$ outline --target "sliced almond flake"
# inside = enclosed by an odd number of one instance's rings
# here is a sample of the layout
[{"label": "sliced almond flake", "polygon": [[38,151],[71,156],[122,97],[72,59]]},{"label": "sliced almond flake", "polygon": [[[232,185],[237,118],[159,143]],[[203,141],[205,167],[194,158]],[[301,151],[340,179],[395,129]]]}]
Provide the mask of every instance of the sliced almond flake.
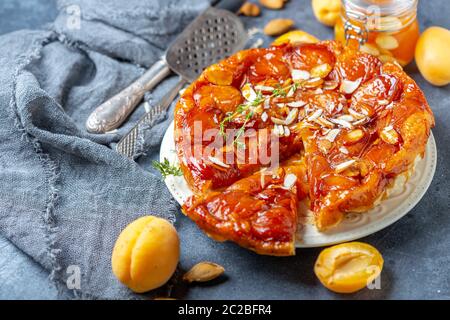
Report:
[{"label": "sliced almond flake", "polygon": [[357,161],[353,159],[341,163],[335,166],[335,170],[337,174],[338,173],[342,172],[346,169],[353,165],[353,164]]},{"label": "sliced almond flake", "polygon": [[269,86],[260,85],[256,85],[258,86],[255,86],[255,89],[259,91],[271,92],[274,91],[274,88]]},{"label": "sliced almond flake", "polygon": [[284,134],[284,129],[282,125],[279,125],[275,124],[274,127],[273,132],[278,136],[283,136]]},{"label": "sliced almond flake", "polygon": [[359,78],[358,80],[352,81],[344,79],[341,84],[340,89],[340,91],[344,93],[349,94],[353,93],[360,85],[361,84],[362,78]]},{"label": "sliced almond flake", "polygon": [[283,120],[275,117],[271,117],[271,121],[276,124],[281,125],[289,125],[295,120],[298,115],[298,109],[296,108],[290,110],[288,115],[287,115],[286,119]]},{"label": "sliced almond flake", "polygon": [[336,138],[339,134],[341,130],[339,129],[333,129],[331,130],[330,130],[326,136],[324,136],[325,139],[331,142],[334,142]]},{"label": "sliced almond flake", "polygon": [[383,99],[381,100],[379,100],[377,101],[378,105],[382,106],[384,105],[388,105],[390,103],[389,100]]},{"label": "sliced almond flake", "polygon": [[307,71],[303,70],[293,69],[291,72],[291,76],[294,81],[299,80],[306,80],[310,78],[310,73]]},{"label": "sliced almond flake", "polygon": [[292,108],[299,108],[304,106],[308,103],[307,102],[299,100],[300,101],[296,101],[288,103],[287,102],[287,106],[291,107]]},{"label": "sliced almond flake", "polygon": [[312,120],[315,122],[320,125],[324,127],[334,128],[335,126],[334,124],[323,117],[319,117],[319,118]]},{"label": "sliced almond flake", "polygon": [[341,103],[339,103],[336,110],[337,113],[341,112],[343,109],[343,104]]},{"label": "sliced almond flake", "polygon": [[287,189],[291,189],[295,184],[297,180],[297,176],[291,173],[285,176],[283,186]]},{"label": "sliced almond flake", "polygon": [[339,84],[337,81],[325,81],[323,85],[323,89],[326,90],[333,90],[337,88]]},{"label": "sliced almond flake", "polygon": [[308,117],[308,121],[312,121],[316,119],[322,115],[323,111],[322,109],[317,109],[312,115]]},{"label": "sliced almond flake", "polygon": [[355,120],[352,115],[342,115],[338,117],[339,120],[343,120],[349,122],[351,122]]},{"label": "sliced almond flake", "polygon": [[314,77],[316,78],[311,78],[302,82],[302,86],[305,88],[315,88],[319,86],[324,82],[322,78],[318,77]]},{"label": "sliced almond flake", "polygon": [[326,104],[326,108],[328,113],[331,114],[334,110],[336,106],[334,102],[330,102]]},{"label": "sliced almond flake", "polygon": [[394,107],[394,103],[392,102],[390,103],[384,108],[388,110],[393,108]]},{"label": "sliced almond flake", "polygon": [[261,119],[264,123],[265,122],[268,120],[268,114],[264,111],[261,115]]},{"label": "sliced almond flake", "polygon": [[349,150],[345,147],[343,146],[342,145],[339,149],[340,152],[344,154],[349,154]]},{"label": "sliced almond flake", "polygon": [[292,97],[294,95],[295,91],[293,85],[289,90],[286,96],[287,97]]},{"label": "sliced almond flake", "polygon": [[219,166],[226,168],[230,168],[230,165],[226,164],[219,159],[215,157],[211,156],[208,156],[208,159],[213,163]]},{"label": "sliced almond flake", "polygon": [[257,97],[257,95],[250,83],[246,83],[242,88],[241,91],[243,96],[246,100],[250,102],[254,101]]},{"label": "sliced almond flake", "polygon": [[351,123],[347,121],[339,119],[331,119],[329,120],[336,124],[337,124],[345,128],[352,129],[353,127]]},{"label": "sliced almond flake", "polygon": [[364,108],[362,108],[361,111],[361,113],[367,116],[369,115],[368,110],[367,110]]},{"label": "sliced almond flake", "polygon": [[285,120],[285,125],[289,125],[297,118],[298,114],[298,109],[296,108],[294,108],[290,110]]},{"label": "sliced almond flake", "polygon": [[397,144],[399,140],[399,134],[394,130],[392,126],[388,126],[382,130],[380,134],[380,138],[387,143],[392,144]]},{"label": "sliced almond flake", "polygon": [[275,117],[271,117],[271,120],[274,124],[279,125],[283,125],[285,124],[285,120],[284,119],[280,119]]},{"label": "sliced almond flake", "polygon": [[268,53],[264,56],[267,60],[269,60],[275,57],[276,56],[272,53],[270,52]]},{"label": "sliced almond flake", "polygon": [[364,119],[365,117],[365,115],[361,113],[360,113],[355,110],[351,108],[348,109],[348,110],[351,115],[356,119]]},{"label": "sliced almond flake", "polygon": [[361,119],[352,123],[354,126],[359,126],[357,125],[363,124],[367,122],[368,118],[364,118],[362,119]]},{"label": "sliced almond flake", "polygon": [[323,90],[321,88],[317,88],[314,92],[314,94],[320,95],[318,94],[323,94]]},{"label": "sliced almond flake", "polygon": [[391,125],[386,126],[383,130],[385,131],[388,131],[393,130],[393,126]]},{"label": "sliced almond flake", "polygon": [[286,104],[284,103],[277,103],[277,106],[280,108],[284,107]]},{"label": "sliced almond flake", "polygon": [[285,126],[284,125],[283,131],[284,129],[284,136],[288,137],[289,135],[290,137],[290,131],[289,127]]},{"label": "sliced almond flake", "polygon": [[265,99],[263,103],[264,110],[265,109],[270,109],[270,99]]}]

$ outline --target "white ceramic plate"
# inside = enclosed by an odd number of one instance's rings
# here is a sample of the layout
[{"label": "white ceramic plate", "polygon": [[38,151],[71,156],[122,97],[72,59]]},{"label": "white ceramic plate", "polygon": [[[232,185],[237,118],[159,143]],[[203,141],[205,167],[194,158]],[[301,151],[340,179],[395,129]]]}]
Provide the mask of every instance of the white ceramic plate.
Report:
[{"label": "white ceramic plate", "polygon": [[[425,157],[416,164],[415,170],[404,186],[398,190],[392,190],[388,198],[384,200],[377,206],[371,210],[365,213],[351,213],[347,214],[343,222],[338,226],[326,232],[319,232],[314,225],[310,222],[311,212],[308,212],[305,217],[302,217],[298,229],[298,233],[296,247],[300,248],[315,247],[319,247],[353,240],[367,236],[380,230],[392,224],[408,213],[421,199],[430,185],[436,168],[437,153],[435,141],[431,133],[425,152]],[[183,204],[186,199],[193,194],[183,177],[168,176],[165,181],[170,191],[179,204]],[[173,121],[166,132],[161,145],[160,158],[162,161],[166,157],[171,163],[178,164],[178,159],[175,151],[174,138],[174,126]]]}]

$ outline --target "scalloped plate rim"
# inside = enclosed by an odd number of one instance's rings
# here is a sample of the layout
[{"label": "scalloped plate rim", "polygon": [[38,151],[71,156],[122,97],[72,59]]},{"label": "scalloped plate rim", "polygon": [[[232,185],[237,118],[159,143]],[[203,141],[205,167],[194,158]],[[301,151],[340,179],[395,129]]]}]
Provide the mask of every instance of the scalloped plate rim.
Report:
[{"label": "scalloped plate rim", "polygon": [[[413,182],[414,178],[418,173],[420,168],[419,184],[411,187],[405,199],[401,201],[396,208],[389,208],[389,203],[392,199],[389,197],[374,208],[364,213],[354,215],[360,216],[369,221],[360,226],[349,226],[349,230],[342,231],[342,225],[346,226],[345,222],[330,231],[323,233],[318,232],[314,226],[308,223],[302,224],[300,230],[308,230],[313,235],[307,235],[296,241],[296,248],[304,248],[321,247],[354,240],[368,236],[389,226],[399,220],[414,208],[419,202],[425,194],[431,184],[436,170],[437,160],[437,150],[434,137],[431,131],[427,145],[424,158],[419,161],[415,171],[409,180],[405,183],[405,190]],[[191,195],[192,193],[183,177],[168,176],[165,180],[165,182],[174,199],[181,205],[187,197]],[[174,138],[173,134],[174,130],[174,122],[172,121],[164,135],[161,145],[160,154],[160,160],[167,158],[173,163],[178,163],[178,159],[175,150]],[[392,210],[391,212],[374,221],[370,221],[373,216],[373,211]]]}]

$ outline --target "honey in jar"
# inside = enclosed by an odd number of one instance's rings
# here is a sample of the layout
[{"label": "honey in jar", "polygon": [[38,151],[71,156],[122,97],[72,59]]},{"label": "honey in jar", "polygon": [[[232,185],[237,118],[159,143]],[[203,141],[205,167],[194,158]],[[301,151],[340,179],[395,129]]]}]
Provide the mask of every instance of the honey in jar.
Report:
[{"label": "honey in jar", "polygon": [[418,0],[342,0],[341,15],[335,26],[335,33],[336,39],[349,45],[360,46],[361,50],[376,56],[384,62],[397,60],[403,67],[413,60],[415,46],[419,36],[419,27],[417,19],[417,6]]}]

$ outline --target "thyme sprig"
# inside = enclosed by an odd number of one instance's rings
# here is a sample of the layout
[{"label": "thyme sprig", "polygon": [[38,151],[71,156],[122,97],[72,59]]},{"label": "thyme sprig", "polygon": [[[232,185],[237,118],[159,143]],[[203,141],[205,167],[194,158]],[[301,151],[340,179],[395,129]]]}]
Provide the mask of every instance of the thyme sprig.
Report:
[{"label": "thyme sprig", "polygon": [[165,178],[170,175],[177,176],[182,176],[183,174],[180,167],[171,164],[167,158],[164,158],[163,162],[155,161],[157,160],[152,161],[152,166],[161,173],[162,177]]},{"label": "thyme sprig", "polygon": [[238,140],[244,133],[245,127],[252,117],[253,117],[254,113],[253,109],[257,107],[267,99],[278,97],[286,97],[291,89],[295,92],[297,90],[299,83],[294,82],[287,86],[283,87],[279,83],[270,96],[263,96],[261,91],[256,92],[256,98],[252,101],[242,104],[238,105],[235,111],[227,113],[224,119],[220,123],[220,128],[219,132],[225,139],[226,137],[225,128],[226,124],[232,121],[236,116],[245,114],[244,122],[238,130],[235,135],[233,143],[242,146],[242,143]]}]

